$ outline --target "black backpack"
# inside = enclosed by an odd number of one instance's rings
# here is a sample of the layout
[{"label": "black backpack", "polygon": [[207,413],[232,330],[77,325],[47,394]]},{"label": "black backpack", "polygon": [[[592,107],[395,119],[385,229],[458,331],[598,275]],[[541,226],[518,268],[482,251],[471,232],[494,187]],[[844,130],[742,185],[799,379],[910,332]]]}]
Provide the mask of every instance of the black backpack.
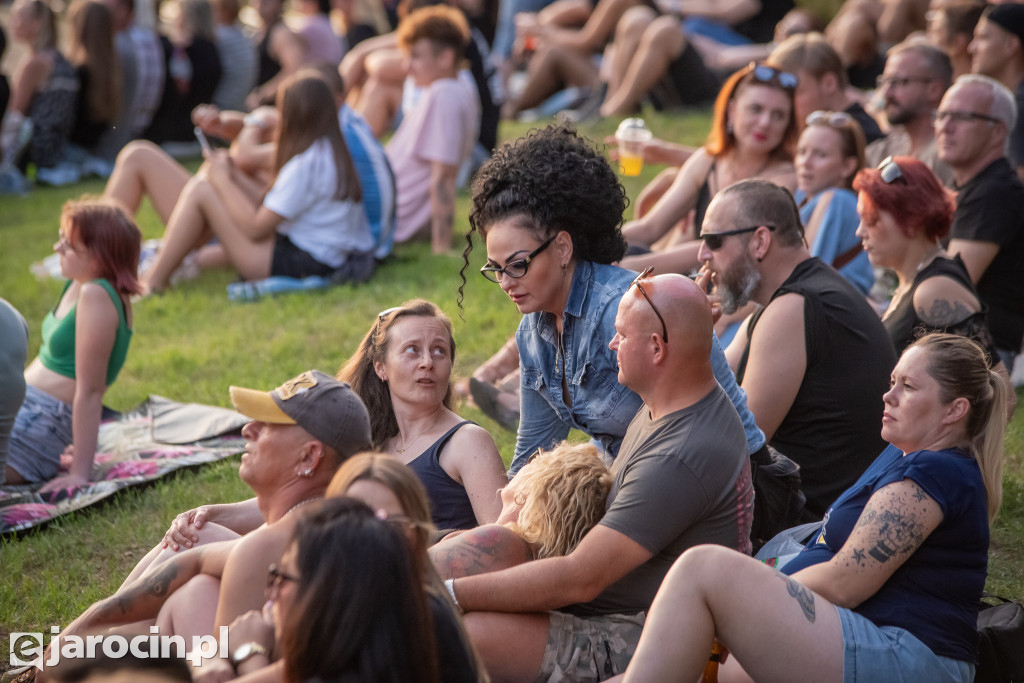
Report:
[{"label": "black backpack", "polygon": [[979,634],[979,663],[976,670],[975,683],[1024,683],[1024,604],[986,593],[984,597],[991,600],[1000,601],[995,604],[982,600],[977,623]]}]

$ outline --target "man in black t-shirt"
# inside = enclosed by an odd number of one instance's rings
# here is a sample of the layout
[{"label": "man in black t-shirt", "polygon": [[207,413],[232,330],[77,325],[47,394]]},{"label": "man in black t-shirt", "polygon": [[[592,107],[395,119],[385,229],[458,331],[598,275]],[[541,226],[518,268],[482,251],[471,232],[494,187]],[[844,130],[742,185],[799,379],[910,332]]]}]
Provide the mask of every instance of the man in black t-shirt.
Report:
[{"label": "man in black t-shirt", "polygon": [[1001,359],[1010,373],[1024,337],[1024,188],[1005,154],[1008,137],[1017,117],[1013,93],[994,79],[974,74],[960,77],[944,96],[937,114],[935,125],[939,156],[952,168],[958,194],[948,252],[961,256],[981,299],[989,308],[988,324]]}]

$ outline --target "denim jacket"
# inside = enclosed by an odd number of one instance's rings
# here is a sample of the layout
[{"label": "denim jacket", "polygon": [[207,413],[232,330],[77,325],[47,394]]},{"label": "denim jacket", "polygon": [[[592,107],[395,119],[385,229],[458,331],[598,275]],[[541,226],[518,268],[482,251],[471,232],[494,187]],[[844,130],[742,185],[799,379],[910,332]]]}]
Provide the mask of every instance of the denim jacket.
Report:
[{"label": "denim jacket", "polygon": [[[614,324],[619,302],[636,274],[618,267],[582,261],[577,263],[563,316],[562,344],[560,348],[553,314],[543,312],[527,314],[521,321],[516,336],[520,359],[521,383],[521,415],[515,451],[509,474],[514,475],[538,448],[550,449],[565,438],[571,429],[579,429],[601,443],[608,454],[615,458],[627,428],[642,404],[642,398],[618,382],[617,354],[607,347],[615,333]],[[743,422],[750,454],[763,447],[765,440],[746,404],[746,394],[738,385],[715,336],[710,359],[714,373],[736,407]],[[562,398],[563,362],[565,382],[572,410],[567,407]]]}]

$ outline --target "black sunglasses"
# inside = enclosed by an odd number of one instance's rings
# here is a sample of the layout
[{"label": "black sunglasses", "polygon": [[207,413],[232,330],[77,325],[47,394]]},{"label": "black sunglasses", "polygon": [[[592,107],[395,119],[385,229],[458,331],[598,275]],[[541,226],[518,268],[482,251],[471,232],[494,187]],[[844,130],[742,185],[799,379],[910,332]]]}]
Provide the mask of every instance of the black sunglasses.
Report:
[{"label": "black sunglasses", "polygon": [[714,233],[701,233],[699,237],[711,251],[718,251],[723,245],[725,236],[726,237],[755,231],[761,227],[765,227],[770,231],[775,231],[775,226],[767,225],[759,225],[750,227]]},{"label": "black sunglasses", "polygon": [[797,87],[798,81],[797,76],[792,73],[786,71],[780,70],[768,65],[751,62],[748,68],[756,80],[762,83],[775,84],[786,90],[793,90]]},{"label": "black sunglasses", "polygon": [[891,184],[897,181],[904,185],[908,184],[902,173],[901,168],[892,156],[888,156],[879,164],[878,168],[882,181],[887,184]]},{"label": "black sunglasses", "polygon": [[532,260],[549,246],[558,234],[557,233],[548,239],[526,257],[508,263],[503,267],[493,266],[487,265],[481,268],[480,272],[488,280],[495,283],[500,283],[501,275],[506,275],[514,279],[518,279],[523,277],[527,274],[529,265]]},{"label": "black sunglasses", "polygon": [[667,327],[663,317],[651,298],[644,289],[640,281],[645,278],[653,272],[654,266],[649,266],[639,274],[631,283],[630,288],[636,286],[639,291],[647,301],[658,318],[661,324],[663,331],[662,337],[665,343],[668,344],[667,333]]}]

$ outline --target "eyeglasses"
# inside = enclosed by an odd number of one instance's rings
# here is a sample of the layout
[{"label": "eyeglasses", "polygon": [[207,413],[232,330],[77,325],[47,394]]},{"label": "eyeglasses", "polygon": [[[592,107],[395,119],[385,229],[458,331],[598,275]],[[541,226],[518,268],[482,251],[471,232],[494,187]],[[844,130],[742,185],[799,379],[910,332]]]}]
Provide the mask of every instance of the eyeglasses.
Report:
[{"label": "eyeglasses", "polygon": [[994,124],[1003,122],[1000,119],[987,115],[974,112],[962,111],[936,111],[933,117],[935,123],[941,125],[948,121],[959,124],[975,121],[981,121]]},{"label": "eyeglasses", "polygon": [[480,271],[483,276],[490,281],[496,283],[500,283],[501,275],[506,275],[514,279],[518,279],[523,277],[527,274],[529,265],[535,257],[545,250],[550,245],[557,235],[557,233],[549,238],[525,258],[516,260],[508,263],[503,267],[491,266],[490,265],[482,267]]},{"label": "eyeglasses", "polygon": [[286,581],[298,583],[299,579],[284,572],[279,569],[276,564],[270,564],[268,571],[266,590],[268,593],[277,589]]},{"label": "eyeglasses", "polygon": [[65,250],[69,250],[74,251],[74,247],[69,238],[64,234],[65,233],[60,232],[58,234],[58,240],[54,246],[54,250],[59,252]]},{"label": "eyeglasses", "polygon": [[665,343],[668,344],[667,333],[667,327],[663,317],[651,298],[644,289],[640,281],[650,275],[655,267],[649,266],[636,277],[631,283],[630,288],[635,286],[651,307],[660,321],[663,331],[662,336]]},{"label": "eyeglasses", "polygon": [[789,72],[780,70],[768,65],[751,62],[747,67],[753,75],[756,80],[762,83],[767,83],[776,84],[782,88],[788,90],[793,90],[797,87],[798,81],[797,76]]},{"label": "eyeglasses", "polygon": [[898,88],[902,88],[913,82],[918,82],[925,83],[934,80],[932,77],[888,76],[881,75],[877,77],[876,82],[877,89],[883,89],[887,86]]},{"label": "eyeglasses", "polygon": [[904,185],[908,184],[902,173],[902,170],[892,156],[888,156],[879,164],[878,168],[882,181],[887,184],[891,184],[898,181]]},{"label": "eyeglasses", "polygon": [[827,125],[833,128],[844,128],[852,123],[853,119],[848,113],[841,111],[833,111],[817,110],[808,115],[805,120],[805,124],[808,126]]},{"label": "eyeglasses", "polygon": [[775,226],[767,225],[759,225],[750,227],[714,233],[701,233],[699,237],[711,251],[718,251],[723,245],[725,236],[726,237],[755,231],[761,227],[765,227],[770,231],[776,230]]}]

